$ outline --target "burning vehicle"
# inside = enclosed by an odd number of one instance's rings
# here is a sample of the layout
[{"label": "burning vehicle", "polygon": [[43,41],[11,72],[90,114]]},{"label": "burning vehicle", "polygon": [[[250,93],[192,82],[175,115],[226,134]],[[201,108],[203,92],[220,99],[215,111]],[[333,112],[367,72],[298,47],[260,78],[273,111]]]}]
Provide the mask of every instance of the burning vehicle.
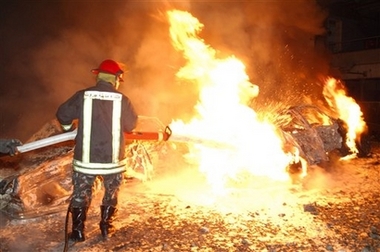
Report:
[{"label": "burning vehicle", "polygon": [[[283,133],[286,144],[295,147],[299,150],[299,155],[306,160],[308,165],[322,165],[330,161],[330,156],[336,154],[342,157],[354,154],[355,150],[351,150],[347,144],[347,124],[341,119],[332,117],[316,106],[312,105],[301,105],[287,108],[280,111],[276,123]],[[357,148],[356,152],[358,157],[367,157],[370,153],[370,142],[367,135],[363,134],[360,139],[355,141]]]}]

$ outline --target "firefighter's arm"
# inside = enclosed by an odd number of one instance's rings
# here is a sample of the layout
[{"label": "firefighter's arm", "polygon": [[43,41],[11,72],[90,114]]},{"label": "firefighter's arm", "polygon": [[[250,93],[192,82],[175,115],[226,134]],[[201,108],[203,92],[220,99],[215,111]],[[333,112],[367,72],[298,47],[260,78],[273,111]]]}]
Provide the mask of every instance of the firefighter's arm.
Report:
[{"label": "firefighter's arm", "polygon": [[81,113],[80,109],[80,105],[83,101],[82,99],[83,95],[83,91],[80,91],[76,93],[65,102],[59,106],[56,113],[56,117],[60,124],[62,129],[64,132],[73,131],[76,127],[76,122],[78,119],[80,113]]}]

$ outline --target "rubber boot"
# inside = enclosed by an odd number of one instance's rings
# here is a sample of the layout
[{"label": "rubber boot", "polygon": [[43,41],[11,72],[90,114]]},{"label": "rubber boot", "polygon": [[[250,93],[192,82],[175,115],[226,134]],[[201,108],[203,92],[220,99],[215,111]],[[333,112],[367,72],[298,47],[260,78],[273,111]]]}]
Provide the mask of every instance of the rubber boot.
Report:
[{"label": "rubber boot", "polygon": [[101,208],[101,220],[99,224],[99,225],[103,238],[106,239],[110,236],[109,235],[115,232],[115,229],[113,225],[112,224],[114,218],[114,214],[115,214],[117,210],[115,207],[111,206],[106,206],[102,205]]},{"label": "rubber boot", "polygon": [[69,239],[75,242],[81,242],[85,241],[84,229],[84,225],[86,218],[87,208],[71,208],[72,220],[72,231],[69,235]]}]

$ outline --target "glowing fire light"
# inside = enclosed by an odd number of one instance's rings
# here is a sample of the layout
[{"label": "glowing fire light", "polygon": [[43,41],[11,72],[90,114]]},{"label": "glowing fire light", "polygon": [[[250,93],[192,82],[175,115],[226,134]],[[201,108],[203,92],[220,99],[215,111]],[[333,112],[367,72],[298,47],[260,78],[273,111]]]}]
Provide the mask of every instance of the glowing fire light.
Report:
[{"label": "glowing fire light", "polygon": [[328,78],[325,84],[324,88],[323,93],[330,107],[335,109],[339,113],[339,118],[346,122],[348,128],[346,136],[347,138],[346,143],[349,148],[354,155],[358,153],[356,145],[355,140],[359,138],[361,134],[366,130],[366,124],[363,117],[360,107],[353,98],[347,96],[345,90],[338,87],[337,85],[338,83],[336,79],[332,78]]},{"label": "glowing fire light", "polygon": [[196,35],[204,26],[188,12],[175,10],[167,12],[170,23],[170,33],[173,45],[178,51],[182,52],[187,64],[178,71],[177,77],[184,79],[196,85],[199,91],[199,100],[195,108],[198,113],[190,122],[186,123],[180,120],[173,121],[170,125],[174,135],[194,136],[198,139],[207,139],[230,146],[231,148],[214,148],[201,144],[194,144],[191,148],[190,154],[192,162],[197,161],[201,172],[206,175],[208,182],[212,184],[214,190],[221,193],[229,181],[239,181],[243,174],[259,176],[264,176],[283,181],[290,180],[285,168],[293,159],[282,150],[282,141],[273,124],[259,121],[254,110],[248,106],[250,100],[256,97],[259,92],[259,88],[250,82],[245,70],[244,64],[234,56],[222,59],[217,57],[217,52]]}]

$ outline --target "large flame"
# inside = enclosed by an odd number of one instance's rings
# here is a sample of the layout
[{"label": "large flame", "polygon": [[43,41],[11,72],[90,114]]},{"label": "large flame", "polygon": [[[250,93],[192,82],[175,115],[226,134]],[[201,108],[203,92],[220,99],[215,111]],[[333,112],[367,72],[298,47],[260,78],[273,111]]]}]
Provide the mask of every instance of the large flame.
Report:
[{"label": "large flame", "polygon": [[353,98],[347,96],[346,91],[341,87],[337,84],[340,84],[336,79],[332,78],[327,78],[323,91],[323,93],[330,107],[334,109],[338,114],[339,118],[343,120],[347,124],[346,143],[350,150],[354,155],[358,153],[358,150],[356,144],[356,140],[358,140],[360,136],[366,129],[366,124],[364,120],[362,111],[361,111],[360,107]]},{"label": "large flame", "polygon": [[194,136],[199,139],[208,139],[220,144],[221,148],[199,144],[193,144],[188,157],[197,162],[202,172],[206,175],[208,181],[216,191],[221,192],[229,181],[239,181],[240,175],[245,174],[259,176],[264,176],[283,181],[290,180],[286,168],[291,161],[292,157],[283,151],[282,141],[274,125],[268,122],[259,121],[255,111],[247,104],[259,94],[259,88],[250,82],[243,63],[235,57],[219,58],[216,51],[197,36],[203,26],[197,19],[187,12],[176,10],[166,12],[170,22],[170,33],[173,45],[178,51],[182,52],[187,64],[178,71],[177,77],[184,79],[196,86],[199,91],[199,99],[195,109],[197,113],[187,124],[181,120],[173,121],[170,125],[174,134],[186,136]]}]

